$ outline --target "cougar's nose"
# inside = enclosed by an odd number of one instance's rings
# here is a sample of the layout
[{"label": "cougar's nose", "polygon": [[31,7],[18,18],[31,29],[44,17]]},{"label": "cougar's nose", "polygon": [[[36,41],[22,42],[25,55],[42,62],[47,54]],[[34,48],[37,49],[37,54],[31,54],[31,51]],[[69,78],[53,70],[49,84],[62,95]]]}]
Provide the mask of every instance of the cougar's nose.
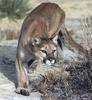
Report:
[{"label": "cougar's nose", "polygon": [[51,57],[49,57],[48,60],[51,61],[54,59]]},{"label": "cougar's nose", "polygon": [[56,62],[55,58],[51,57],[48,58],[48,59],[51,63],[55,63]]}]

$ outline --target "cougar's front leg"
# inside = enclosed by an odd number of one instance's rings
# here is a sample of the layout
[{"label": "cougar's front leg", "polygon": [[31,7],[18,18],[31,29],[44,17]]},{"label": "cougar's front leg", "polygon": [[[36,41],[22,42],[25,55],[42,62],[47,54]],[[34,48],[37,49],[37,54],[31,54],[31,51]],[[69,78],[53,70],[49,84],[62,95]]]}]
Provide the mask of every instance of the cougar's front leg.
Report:
[{"label": "cougar's front leg", "polygon": [[29,84],[27,76],[27,72],[26,71],[25,66],[22,62],[22,61],[19,57],[19,55],[17,55],[16,58],[16,63],[17,77],[17,87],[16,92],[23,95],[28,96],[30,92],[29,91]]}]

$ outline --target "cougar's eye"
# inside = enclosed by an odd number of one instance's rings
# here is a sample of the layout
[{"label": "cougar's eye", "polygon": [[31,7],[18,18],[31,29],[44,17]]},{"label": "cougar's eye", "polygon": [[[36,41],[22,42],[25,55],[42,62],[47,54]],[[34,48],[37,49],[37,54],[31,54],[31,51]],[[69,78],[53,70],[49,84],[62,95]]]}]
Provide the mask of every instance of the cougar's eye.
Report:
[{"label": "cougar's eye", "polygon": [[52,53],[55,53],[56,51],[57,50],[53,50]]},{"label": "cougar's eye", "polygon": [[45,50],[40,50],[44,53],[47,54],[47,51]]},{"label": "cougar's eye", "polygon": [[32,38],[32,44],[35,45],[39,45],[41,41],[39,38]]}]

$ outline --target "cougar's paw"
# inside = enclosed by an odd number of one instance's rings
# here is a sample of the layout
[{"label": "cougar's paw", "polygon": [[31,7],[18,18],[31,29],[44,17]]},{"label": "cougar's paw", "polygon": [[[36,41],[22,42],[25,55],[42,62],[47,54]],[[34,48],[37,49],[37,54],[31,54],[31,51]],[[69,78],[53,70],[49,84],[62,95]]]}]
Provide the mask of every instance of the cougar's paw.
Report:
[{"label": "cougar's paw", "polygon": [[18,87],[15,91],[17,93],[22,95],[29,96],[30,94],[29,90],[25,88]]}]

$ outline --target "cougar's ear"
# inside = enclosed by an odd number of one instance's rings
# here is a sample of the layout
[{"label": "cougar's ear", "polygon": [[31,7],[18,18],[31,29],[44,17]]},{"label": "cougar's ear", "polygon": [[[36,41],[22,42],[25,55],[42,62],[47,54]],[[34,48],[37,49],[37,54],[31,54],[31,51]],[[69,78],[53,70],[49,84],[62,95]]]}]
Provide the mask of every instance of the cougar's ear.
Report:
[{"label": "cougar's ear", "polygon": [[41,39],[39,38],[32,38],[32,45],[39,45],[41,43]]},{"label": "cougar's ear", "polygon": [[58,43],[58,35],[55,35],[52,40],[57,46]]}]

